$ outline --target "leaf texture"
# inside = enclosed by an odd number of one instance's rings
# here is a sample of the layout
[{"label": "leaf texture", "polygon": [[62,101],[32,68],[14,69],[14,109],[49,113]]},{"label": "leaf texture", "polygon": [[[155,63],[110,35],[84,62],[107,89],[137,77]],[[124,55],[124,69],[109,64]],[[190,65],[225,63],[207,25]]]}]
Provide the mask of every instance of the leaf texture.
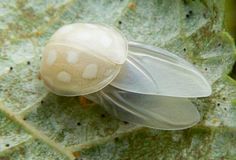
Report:
[{"label": "leaf texture", "polygon": [[[98,1],[90,0],[86,1],[78,0],[61,1],[53,0],[44,1],[22,0],[1,0],[0,5],[0,130],[0,159],[23,160],[39,159],[62,160],[72,159],[95,160],[109,160],[140,159],[144,160],[157,159],[235,159],[236,155],[235,136],[235,127],[236,113],[235,104],[236,88],[235,81],[227,76],[235,62],[235,48],[233,40],[222,28],[224,17],[224,0],[205,0],[201,1],[179,0],[174,1],[152,0],[147,1],[123,0],[118,1],[104,0]],[[207,98],[193,99],[192,101],[199,110],[202,118],[201,123],[191,129],[180,131],[163,131],[144,128],[118,120],[108,114],[99,106],[92,103],[84,105],[77,97],[71,98],[59,97],[47,92],[39,79],[38,74],[41,52],[49,37],[62,25],[76,22],[93,22],[109,24],[120,29],[129,40],[139,41],[166,49],[186,59],[197,67],[207,78],[213,87],[213,95]]]}]

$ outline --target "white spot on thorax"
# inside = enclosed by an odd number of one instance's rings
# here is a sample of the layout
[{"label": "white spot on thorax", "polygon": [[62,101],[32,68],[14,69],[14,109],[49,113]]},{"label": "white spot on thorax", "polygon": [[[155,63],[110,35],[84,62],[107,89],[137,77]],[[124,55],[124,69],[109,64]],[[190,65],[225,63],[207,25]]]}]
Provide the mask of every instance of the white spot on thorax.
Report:
[{"label": "white spot on thorax", "polygon": [[64,71],[61,72],[57,74],[57,79],[62,82],[70,82],[71,80],[71,75],[68,73]]},{"label": "white spot on thorax", "polygon": [[47,57],[47,63],[48,65],[52,65],[56,60],[57,56],[57,52],[54,50],[50,50]]},{"label": "white spot on thorax", "polygon": [[90,33],[86,31],[81,31],[83,32],[79,32],[77,35],[79,39],[87,41],[88,40],[91,38],[91,34]]},{"label": "white spot on thorax", "polygon": [[68,51],[67,54],[67,62],[71,64],[74,64],[78,61],[79,57],[79,53],[75,51]]},{"label": "white spot on thorax", "polygon": [[83,72],[82,77],[86,79],[91,79],[96,78],[98,69],[98,66],[95,64],[91,64],[87,65]]},{"label": "white spot on thorax", "polygon": [[110,47],[111,43],[112,45],[112,39],[108,34],[104,32],[101,37],[100,39],[100,43],[104,46],[103,47],[107,48]]}]

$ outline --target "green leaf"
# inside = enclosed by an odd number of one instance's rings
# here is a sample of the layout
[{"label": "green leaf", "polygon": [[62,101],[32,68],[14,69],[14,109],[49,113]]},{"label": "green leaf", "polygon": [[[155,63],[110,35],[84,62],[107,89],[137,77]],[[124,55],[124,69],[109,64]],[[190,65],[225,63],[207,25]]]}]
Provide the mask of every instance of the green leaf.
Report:
[{"label": "green leaf", "polygon": [[226,30],[232,35],[235,40],[236,38],[236,23],[234,19],[234,18],[236,14],[236,10],[235,9],[236,5],[236,1],[232,0],[227,0],[225,6],[225,11],[226,9],[225,16],[224,25]]},{"label": "green leaf", "polygon": [[[223,29],[224,13],[224,0],[208,0],[194,1],[186,0],[182,1],[160,0],[137,1],[125,0],[114,1],[108,0],[96,1],[92,0],[84,1],[80,0],[63,1],[51,0],[47,1],[19,0],[1,0],[0,5],[0,141],[0,159],[23,160],[37,159],[64,160],[77,158],[82,159],[102,160],[112,159],[116,160],[133,159],[218,159],[235,159],[236,155],[235,133],[236,129],[236,98],[236,81],[228,76],[236,60],[234,43],[231,37]],[[63,25],[77,22],[93,22],[109,24],[118,28],[126,35],[129,40],[134,40],[166,48],[191,62],[207,77],[213,88],[213,94],[207,98],[191,99],[201,113],[202,119],[200,123],[192,128],[180,131],[163,131],[144,128],[119,121],[105,112],[102,107],[92,103],[86,105],[82,104],[79,97],[67,98],[54,95],[48,92],[44,87],[38,75],[41,52],[47,41],[54,32]]]}]

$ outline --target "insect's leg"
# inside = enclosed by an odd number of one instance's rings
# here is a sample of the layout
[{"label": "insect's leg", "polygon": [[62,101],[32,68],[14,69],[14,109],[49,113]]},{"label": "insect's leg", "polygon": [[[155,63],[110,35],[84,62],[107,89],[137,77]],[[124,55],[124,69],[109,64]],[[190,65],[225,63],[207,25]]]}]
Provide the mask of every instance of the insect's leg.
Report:
[{"label": "insect's leg", "polygon": [[83,108],[87,108],[91,106],[94,106],[95,104],[95,102],[91,101],[85,97],[83,96],[79,96],[79,100],[80,104]]}]

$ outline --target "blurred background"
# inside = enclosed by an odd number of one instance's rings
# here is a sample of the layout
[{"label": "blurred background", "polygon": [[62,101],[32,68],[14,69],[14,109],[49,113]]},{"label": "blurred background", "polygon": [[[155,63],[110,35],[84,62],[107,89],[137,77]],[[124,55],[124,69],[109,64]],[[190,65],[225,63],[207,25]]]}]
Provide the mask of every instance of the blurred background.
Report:
[{"label": "blurred background", "polygon": [[228,32],[233,36],[234,40],[236,39],[236,0],[226,0],[226,3],[225,8],[226,6],[225,12],[226,10],[225,14],[226,18],[225,16],[225,27]]}]

